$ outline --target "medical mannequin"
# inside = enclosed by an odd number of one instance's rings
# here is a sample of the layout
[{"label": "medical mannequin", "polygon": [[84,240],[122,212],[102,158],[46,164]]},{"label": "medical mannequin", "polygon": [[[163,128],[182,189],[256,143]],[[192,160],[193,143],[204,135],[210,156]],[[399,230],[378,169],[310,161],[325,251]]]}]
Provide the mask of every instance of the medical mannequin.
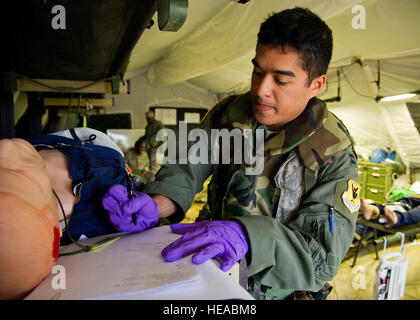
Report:
[{"label": "medical mannequin", "polygon": [[[82,237],[90,237],[117,232],[110,221],[107,213],[102,206],[102,197],[112,185],[119,184],[127,188],[128,178],[122,151],[104,134],[96,130],[88,128],[76,128],[47,135],[36,136],[26,139],[0,139],[0,299],[17,299],[23,297],[47,276],[58,257],[60,245],[64,245],[78,240]],[[64,210],[69,230],[60,222],[64,221]],[[60,202],[63,207],[63,212],[60,207]]]},{"label": "medical mannequin", "polygon": [[62,233],[59,222],[56,200],[52,192],[52,188],[46,165],[40,154],[27,142],[21,139],[2,139],[0,143],[0,299],[18,299],[23,297],[47,276],[58,258],[60,237]]}]

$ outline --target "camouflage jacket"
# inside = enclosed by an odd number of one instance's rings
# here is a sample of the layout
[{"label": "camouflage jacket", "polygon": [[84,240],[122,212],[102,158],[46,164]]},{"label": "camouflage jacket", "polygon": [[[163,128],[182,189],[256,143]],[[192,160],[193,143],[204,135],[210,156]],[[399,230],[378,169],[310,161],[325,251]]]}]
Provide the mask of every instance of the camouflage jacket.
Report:
[{"label": "camouflage jacket", "polygon": [[[310,100],[304,112],[281,131],[268,136],[264,143],[264,169],[260,175],[246,175],[244,163],[234,164],[233,160],[228,164],[167,165],[159,172],[155,183],[146,186],[146,192],[165,195],[175,201],[185,213],[188,209],[195,194],[202,189],[202,184],[209,175],[214,174],[208,188],[208,211],[200,213],[199,219],[234,219],[241,222],[247,231],[250,247],[247,257],[251,293],[258,298],[283,298],[296,290],[317,291],[337,273],[339,265],[353,240],[360,190],[356,160],[350,136],[341,121],[328,111],[324,102],[315,98]],[[248,94],[229,97],[211,109],[199,126],[208,132],[212,129],[251,129],[255,136],[256,129],[264,127],[257,123],[252,114],[250,98]],[[174,219],[179,219],[183,216],[178,212]],[[209,153],[213,146],[209,145]]]}]

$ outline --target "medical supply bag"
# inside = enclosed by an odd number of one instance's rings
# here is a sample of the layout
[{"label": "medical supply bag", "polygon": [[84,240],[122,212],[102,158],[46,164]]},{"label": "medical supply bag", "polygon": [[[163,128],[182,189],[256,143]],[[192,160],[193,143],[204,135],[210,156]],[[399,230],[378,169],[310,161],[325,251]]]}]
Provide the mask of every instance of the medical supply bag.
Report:
[{"label": "medical supply bag", "polygon": [[404,240],[405,238],[403,233],[397,233],[402,237],[400,252],[397,252],[386,254],[387,238],[384,238],[384,249],[382,257],[376,273],[376,280],[373,295],[373,299],[378,300],[398,300],[403,298],[404,294],[407,271],[408,263],[408,259],[404,255],[403,250]]}]

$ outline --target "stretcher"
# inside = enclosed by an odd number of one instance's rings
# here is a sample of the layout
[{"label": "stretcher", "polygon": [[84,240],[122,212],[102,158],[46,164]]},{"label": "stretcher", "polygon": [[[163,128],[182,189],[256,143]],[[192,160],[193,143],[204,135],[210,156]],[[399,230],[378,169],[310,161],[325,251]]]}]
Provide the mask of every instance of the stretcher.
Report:
[{"label": "stretcher", "polygon": [[[405,225],[401,227],[397,228],[391,228],[387,227],[382,224],[364,219],[363,215],[359,215],[356,223],[364,226],[360,237],[357,241],[357,246],[354,258],[353,259],[352,268],[356,265],[357,258],[361,247],[363,242],[366,242],[368,235],[366,235],[366,231],[368,227],[373,228],[373,243],[375,247],[376,259],[379,259],[378,249],[378,245],[383,244],[385,237],[377,238],[377,232],[378,230],[388,234],[393,235],[399,233],[403,234],[407,238],[415,236],[416,234],[420,234],[420,223],[413,224],[409,225]],[[392,237],[391,243],[393,239]]]}]

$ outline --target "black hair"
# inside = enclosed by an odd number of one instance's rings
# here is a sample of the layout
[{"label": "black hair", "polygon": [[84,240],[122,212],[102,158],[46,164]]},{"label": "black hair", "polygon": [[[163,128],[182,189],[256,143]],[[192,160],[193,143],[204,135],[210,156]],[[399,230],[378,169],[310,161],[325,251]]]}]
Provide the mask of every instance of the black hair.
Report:
[{"label": "black hair", "polygon": [[145,143],[145,137],[143,136],[144,137],[140,137],[135,143],[134,147],[136,151],[136,153],[139,149],[141,144],[144,143]]},{"label": "black hair", "polygon": [[308,87],[313,79],[327,72],[328,66],[331,59],[333,46],[332,31],[324,21],[317,15],[307,9],[297,7],[292,9],[288,9],[271,15],[262,23],[258,35],[258,44],[268,44],[277,47],[281,47],[283,51],[292,50],[299,54],[301,58],[301,68],[306,71],[308,76]]}]

